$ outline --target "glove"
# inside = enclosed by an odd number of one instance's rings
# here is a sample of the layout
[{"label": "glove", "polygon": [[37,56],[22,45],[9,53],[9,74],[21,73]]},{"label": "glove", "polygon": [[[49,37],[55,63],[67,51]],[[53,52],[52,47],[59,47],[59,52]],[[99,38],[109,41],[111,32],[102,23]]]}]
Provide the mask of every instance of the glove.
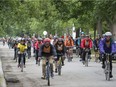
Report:
[{"label": "glove", "polygon": [[102,53],[101,56],[102,60],[104,57],[104,53]]},{"label": "glove", "polygon": [[18,54],[20,54],[20,51],[18,51]]},{"label": "glove", "polygon": [[54,59],[57,59],[57,56],[55,56]]}]

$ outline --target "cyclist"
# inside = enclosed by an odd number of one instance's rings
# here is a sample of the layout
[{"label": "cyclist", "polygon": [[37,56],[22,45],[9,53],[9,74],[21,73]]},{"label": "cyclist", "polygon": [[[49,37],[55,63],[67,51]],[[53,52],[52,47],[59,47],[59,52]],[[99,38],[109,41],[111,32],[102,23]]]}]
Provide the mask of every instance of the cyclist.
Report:
[{"label": "cyclist", "polygon": [[[97,62],[97,61],[96,58],[97,60],[97,55],[96,54],[100,55],[99,54],[99,47],[100,39],[98,34],[97,36],[93,42],[94,46],[95,58],[95,62]],[[100,58],[101,57],[98,57],[100,61],[101,61]]]},{"label": "cyclist", "polygon": [[34,55],[33,56],[35,57],[35,43],[37,40],[37,39],[33,37],[32,40],[33,49],[33,53]]},{"label": "cyclist", "polygon": [[81,47],[81,43],[82,41],[85,37],[85,33],[83,32],[81,32],[81,35],[78,39],[78,44],[80,47],[80,61],[82,61],[82,56],[83,58],[82,52],[83,54],[83,49]]},{"label": "cyclist", "polygon": [[55,67],[55,71],[57,74],[57,61],[59,61],[59,57],[61,56],[62,67],[63,65],[64,67],[64,59],[66,50],[63,39],[61,38],[60,37],[55,45],[56,50],[57,54],[57,59],[54,61],[56,61],[55,64],[56,62]]},{"label": "cyclist", "polygon": [[53,46],[53,43],[54,39],[52,34],[51,33],[49,37],[50,38],[50,42]]},{"label": "cyclist", "polygon": [[85,35],[87,36],[82,40],[81,45],[82,50],[83,48],[82,56],[83,54],[82,59],[83,64],[85,61],[85,59],[86,51],[84,50],[89,49],[89,52],[88,53],[90,57],[91,53],[92,43],[92,41],[89,37],[89,35]]},{"label": "cyclist", "polygon": [[23,61],[24,59],[23,63],[24,61],[24,66],[25,68],[26,57],[25,59],[26,54],[27,53],[25,53],[27,49],[27,45],[25,43],[25,39],[23,37],[17,47],[18,49],[18,53],[19,57],[18,62],[18,67],[20,67],[21,59],[22,53],[23,55]]},{"label": "cyclist", "polygon": [[58,41],[58,37],[56,36],[54,36],[54,39],[53,44],[54,46],[57,42]]},{"label": "cyclist", "polygon": [[38,64],[38,55],[39,49],[43,42],[42,43],[42,38],[38,38],[38,39],[35,43],[35,51],[36,57],[35,55],[36,64]]},{"label": "cyclist", "polygon": [[[100,53],[103,54],[104,58],[103,56],[102,63],[102,68],[105,68],[105,62],[106,58],[105,57],[105,53],[114,54],[116,51],[116,45],[112,39],[112,37],[111,39],[112,33],[110,32],[106,32],[105,34],[105,38],[102,40],[101,40],[99,45]],[[110,68],[111,70],[110,75],[111,79],[113,77],[112,72],[112,56],[110,56],[110,61],[109,59],[110,63]]]},{"label": "cyclist", "polygon": [[[66,47],[67,52],[68,53],[66,54],[70,53],[70,58],[73,59],[73,50],[74,42],[70,35],[68,37],[67,35],[65,42],[64,43]],[[67,56],[68,56],[69,55],[67,55]]]},{"label": "cyclist", "polygon": [[15,41],[12,48],[14,48],[14,61],[16,59],[17,55],[17,51],[18,41],[15,40]]},{"label": "cyclist", "polygon": [[54,47],[50,42],[50,39],[49,38],[45,38],[44,41],[44,43],[40,46],[39,53],[39,58],[40,60],[42,56],[45,58],[42,58],[42,72],[43,76],[40,78],[45,79],[45,74],[46,76],[45,72],[46,74],[45,70],[46,72],[46,67],[45,69],[46,65],[46,59],[47,61],[46,57],[47,57],[50,63],[51,69],[51,76],[53,77],[54,76],[53,73],[53,58],[56,58],[57,54],[56,55],[56,51]]},{"label": "cyclist", "polygon": [[29,38],[27,41],[27,52],[29,56],[30,54],[30,57],[27,58],[30,58],[31,57],[31,40]]}]

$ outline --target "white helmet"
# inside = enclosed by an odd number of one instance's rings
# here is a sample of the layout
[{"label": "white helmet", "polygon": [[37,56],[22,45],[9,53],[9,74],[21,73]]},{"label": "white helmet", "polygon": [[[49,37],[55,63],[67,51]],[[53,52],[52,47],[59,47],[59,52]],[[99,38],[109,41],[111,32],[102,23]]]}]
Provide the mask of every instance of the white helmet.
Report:
[{"label": "white helmet", "polygon": [[112,36],[112,33],[111,32],[107,32],[106,31],[105,36]]},{"label": "white helmet", "polygon": [[38,40],[42,41],[42,38],[39,37]]}]

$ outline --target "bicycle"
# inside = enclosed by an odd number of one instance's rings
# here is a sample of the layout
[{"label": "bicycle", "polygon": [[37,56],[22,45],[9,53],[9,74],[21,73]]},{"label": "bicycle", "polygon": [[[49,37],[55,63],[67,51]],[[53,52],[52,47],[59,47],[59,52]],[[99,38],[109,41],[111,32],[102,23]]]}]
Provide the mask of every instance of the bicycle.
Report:
[{"label": "bicycle", "polygon": [[89,49],[86,48],[85,51],[86,52],[85,55],[85,63],[84,63],[87,68],[88,66],[89,60],[89,56],[88,52],[89,54]]},{"label": "bicycle", "polygon": [[21,72],[23,72],[24,68],[23,70],[24,66],[24,59],[25,53],[23,52],[24,53],[18,52],[19,56],[20,54],[21,60],[20,59],[21,62],[19,66],[21,68]]},{"label": "bicycle", "polygon": [[80,47],[78,46],[76,46],[76,53],[77,57],[79,57],[80,51]]},{"label": "bicycle", "polygon": [[16,48],[16,51],[14,55],[15,55],[14,61],[15,59],[17,63],[18,54],[18,50]]},{"label": "bicycle", "polygon": [[27,52],[28,59],[32,58],[31,57],[31,50],[28,49]]},{"label": "bicycle", "polygon": [[99,49],[97,48],[95,48],[95,62],[97,63],[99,59],[100,62],[99,55]]},{"label": "bicycle", "polygon": [[110,71],[111,73],[110,66],[110,59],[109,61],[110,57],[111,54],[106,53],[105,55],[106,55],[105,67],[104,71],[106,80],[110,81]]},{"label": "bicycle", "polygon": [[73,57],[72,54],[73,56],[73,46],[67,46],[67,50],[68,48],[67,52],[67,56],[68,62],[71,62]]},{"label": "bicycle", "polygon": [[62,75],[61,74],[62,62],[62,57],[63,55],[62,54],[58,54],[59,58],[58,62],[57,65],[58,63],[57,67],[58,71],[58,75]]},{"label": "bicycle", "polygon": [[50,86],[50,77],[53,77],[53,74],[51,64],[49,62],[49,58],[46,58],[46,78],[48,86]]}]

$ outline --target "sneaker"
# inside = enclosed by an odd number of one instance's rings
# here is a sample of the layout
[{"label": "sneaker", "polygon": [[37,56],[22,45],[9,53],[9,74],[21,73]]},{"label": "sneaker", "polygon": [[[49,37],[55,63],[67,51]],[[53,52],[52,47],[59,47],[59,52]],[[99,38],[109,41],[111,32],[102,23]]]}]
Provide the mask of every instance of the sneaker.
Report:
[{"label": "sneaker", "polygon": [[111,73],[110,78],[113,78],[113,75]]},{"label": "sneaker", "polygon": [[62,63],[62,66],[64,66],[64,63]]},{"label": "sneaker", "polygon": [[102,68],[105,69],[105,65],[102,65]]},{"label": "sneaker", "polygon": [[55,69],[55,73],[57,73],[57,69]]},{"label": "sneaker", "polygon": [[79,61],[82,61],[82,59],[81,57]]}]

